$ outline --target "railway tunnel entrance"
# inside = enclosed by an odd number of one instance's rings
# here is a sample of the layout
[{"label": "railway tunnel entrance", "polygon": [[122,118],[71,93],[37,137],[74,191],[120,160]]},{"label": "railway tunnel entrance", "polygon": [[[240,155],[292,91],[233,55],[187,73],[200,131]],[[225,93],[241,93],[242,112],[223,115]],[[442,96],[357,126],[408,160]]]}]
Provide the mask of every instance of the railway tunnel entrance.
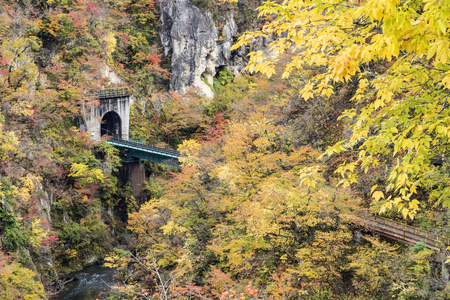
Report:
[{"label": "railway tunnel entrance", "polygon": [[122,128],[121,119],[119,115],[115,112],[114,111],[110,111],[104,115],[101,121],[101,127],[100,134],[101,136],[105,135],[112,136],[120,138],[122,137]]},{"label": "railway tunnel entrance", "polygon": [[94,92],[90,100],[84,105],[84,115],[83,117],[86,131],[90,133],[92,141],[100,141],[102,136],[106,134],[120,138],[128,137],[129,131],[130,106],[132,102],[132,98],[127,88],[112,88],[108,89],[104,89]]}]

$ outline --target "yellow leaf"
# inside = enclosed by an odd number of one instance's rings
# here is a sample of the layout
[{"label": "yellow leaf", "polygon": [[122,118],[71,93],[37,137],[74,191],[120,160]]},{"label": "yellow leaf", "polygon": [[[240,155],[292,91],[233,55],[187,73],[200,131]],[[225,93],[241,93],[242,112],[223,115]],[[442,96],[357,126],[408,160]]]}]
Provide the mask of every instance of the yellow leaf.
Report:
[{"label": "yellow leaf", "polygon": [[404,208],[401,212],[402,212],[402,215],[404,219],[406,219],[409,213],[408,209]]},{"label": "yellow leaf", "polygon": [[420,202],[417,200],[415,199],[409,202],[409,207],[414,210],[418,210],[419,208]]},{"label": "yellow leaf", "polygon": [[450,89],[450,74],[447,75],[443,78],[441,83],[443,84],[445,88]]},{"label": "yellow leaf", "polygon": [[371,191],[373,194],[373,191],[379,186],[375,184],[376,185],[372,186]]},{"label": "yellow leaf", "polygon": [[376,191],[374,192],[373,192],[372,196],[377,203],[381,198],[384,198],[384,195],[382,191]]},{"label": "yellow leaf", "polygon": [[406,173],[403,173],[399,175],[397,179],[397,187],[404,186],[408,177]]},{"label": "yellow leaf", "polygon": [[362,79],[359,83],[359,87],[362,89],[367,88],[365,87],[369,86],[369,81],[366,79]]}]

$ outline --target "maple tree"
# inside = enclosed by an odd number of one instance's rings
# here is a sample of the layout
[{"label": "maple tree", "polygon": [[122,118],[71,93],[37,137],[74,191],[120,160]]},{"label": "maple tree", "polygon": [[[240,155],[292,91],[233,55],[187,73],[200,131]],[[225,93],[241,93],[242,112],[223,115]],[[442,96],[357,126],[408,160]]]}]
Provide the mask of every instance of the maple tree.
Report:
[{"label": "maple tree", "polygon": [[267,21],[261,30],[243,34],[234,48],[244,45],[256,37],[273,37],[269,49],[271,56],[264,55],[262,51],[251,53],[247,70],[262,73],[270,77],[275,71],[275,65],[281,53],[291,53],[291,60],[284,64],[283,76],[287,77],[308,68],[321,71],[308,80],[300,92],[305,100],[323,96],[329,97],[334,93],[339,83],[354,82],[356,87],[351,99],[356,107],[343,112],[343,117],[351,128],[351,136],[325,151],[327,155],[348,151],[355,152],[354,160],[345,163],[336,170],[343,178],[341,184],[346,186],[357,182],[356,170],[360,169],[366,172],[372,167],[379,166],[389,169],[383,186],[373,186],[372,195],[375,201],[384,200],[384,205],[381,210],[395,206],[405,216],[413,217],[421,205],[416,196],[419,188],[432,194],[431,201],[448,207],[449,201],[445,193],[447,184],[432,185],[428,179],[439,173],[439,169],[433,165],[432,160],[447,154],[449,112],[447,99],[450,79],[448,36],[448,3],[444,1],[333,1],[301,1],[267,2],[259,8],[259,15]]},{"label": "maple tree", "polygon": [[7,255],[0,250],[0,299],[5,300],[15,298],[29,299],[32,300],[47,299],[44,293],[44,289],[41,283],[36,280],[35,281],[36,273],[30,269],[21,267],[20,263],[17,262],[14,257]]}]

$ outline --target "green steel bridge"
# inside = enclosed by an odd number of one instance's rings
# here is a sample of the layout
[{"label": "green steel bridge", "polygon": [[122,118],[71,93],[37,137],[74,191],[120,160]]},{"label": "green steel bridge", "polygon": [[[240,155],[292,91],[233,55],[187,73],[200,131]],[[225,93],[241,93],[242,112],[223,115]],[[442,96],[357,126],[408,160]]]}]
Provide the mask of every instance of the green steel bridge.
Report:
[{"label": "green steel bridge", "polygon": [[179,161],[180,153],[177,151],[165,148],[162,148],[149,145],[143,142],[138,139],[127,139],[116,137],[118,136],[108,136],[107,142],[113,146],[117,148],[127,150],[126,157],[121,161],[128,163],[137,162],[141,160],[146,160],[158,163],[166,164],[176,166],[180,165]]}]

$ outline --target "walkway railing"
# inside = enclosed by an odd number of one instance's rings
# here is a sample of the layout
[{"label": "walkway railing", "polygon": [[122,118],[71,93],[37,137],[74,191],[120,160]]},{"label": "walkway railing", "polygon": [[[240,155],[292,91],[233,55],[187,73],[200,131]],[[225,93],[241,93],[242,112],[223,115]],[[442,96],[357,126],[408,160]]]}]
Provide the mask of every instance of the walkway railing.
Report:
[{"label": "walkway railing", "polygon": [[440,251],[444,249],[448,246],[450,246],[450,239],[445,237],[440,236],[437,234],[398,222],[381,217],[371,215],[365,212],[360,212],[357,217],[357,222],[361,225],[367,227],[371,231],[375,232],[390,238],[409,244],[414,244],[421,241],[425,243],[429,248]]},{"label": "walkway railing", "polygon": [[95,91],[95,95],[100,99],[104,99],[121,97],[125,97],[130,95],[127,88],[125,87],[119,87],[117,88],[109,88]]}]

